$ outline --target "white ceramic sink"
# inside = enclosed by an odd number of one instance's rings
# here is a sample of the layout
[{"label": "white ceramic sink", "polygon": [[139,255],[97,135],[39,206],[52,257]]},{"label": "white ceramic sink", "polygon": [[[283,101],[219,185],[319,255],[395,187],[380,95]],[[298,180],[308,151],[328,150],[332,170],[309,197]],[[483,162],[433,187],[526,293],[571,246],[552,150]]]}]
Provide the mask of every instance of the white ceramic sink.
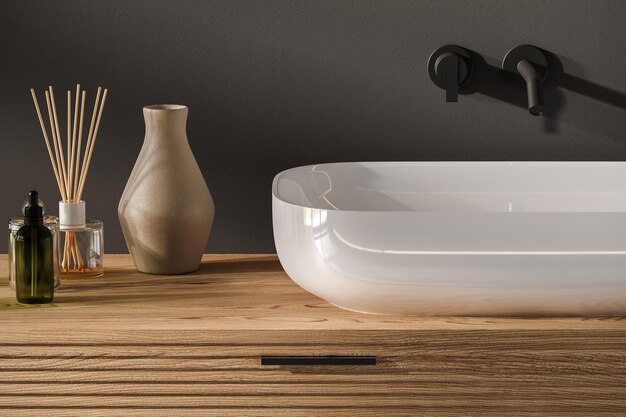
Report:
[{"label": "white ceramic sink", "polygon": [[304,289],[340,307],[361,312],[388,314],[441,315],[626,315],[626,162],[365,162],[326,164],[294,168],[278,174],[273,181],[273,222],[276,247],[282,265],[290,277]]}]

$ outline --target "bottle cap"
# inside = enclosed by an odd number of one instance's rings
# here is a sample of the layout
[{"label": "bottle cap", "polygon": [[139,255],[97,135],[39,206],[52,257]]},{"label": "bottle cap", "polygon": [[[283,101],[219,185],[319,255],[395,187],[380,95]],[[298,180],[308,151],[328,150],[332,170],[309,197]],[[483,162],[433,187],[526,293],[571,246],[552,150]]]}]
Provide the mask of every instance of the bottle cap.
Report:
[{"label": "bottle cap", "polygon": [[[22,208],[22,215],[25,216],[26,212],[26,208],[30,203],[30,198],[28,197],[23,201]],[[45,217],[46,212],[46,208],[45,204],[43,200],[39,199],[38,201],[38,205],[42,208],[42,213]]]},{"label": "bottle cap", "polygon": [[25,222],[26,224],[31,223],[43,223],[43,206],[39,205],[38,192],[34,190],[29,192],[28,203],[24,208]]},{"label": "bottle cap", "polygon": [[85,201],[81,200],[80,202],[74,203],[59,201],[59,214],[60,226],[62,230],[77,230],[84,229],[86,221],[85,211]]}]

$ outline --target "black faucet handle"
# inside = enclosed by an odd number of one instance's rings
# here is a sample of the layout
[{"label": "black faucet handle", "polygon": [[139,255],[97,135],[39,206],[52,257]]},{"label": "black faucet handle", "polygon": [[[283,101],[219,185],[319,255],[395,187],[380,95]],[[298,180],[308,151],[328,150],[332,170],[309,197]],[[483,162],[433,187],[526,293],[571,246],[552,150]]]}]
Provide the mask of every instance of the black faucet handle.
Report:
[{"label": "black faucet handle", "polygon": [[435,63],[435,70],[439,79],[443,80],[446,92],[446,102],[458,102],[458,92],[460,84],[465,78],[467,74],[467,65],[461,57],[454,53],[446,52],[439,56]]},{"label": "black faucet handle", "polygon": [[457,102],[459,89],[463,87],[468,82],[471,75],[471,62],[469,53],[464,48],[454,45],[447,45],[436,50],[430,57],[428,63],[428,70],[432,81],[439,87],[446,90],[446,102]]}]

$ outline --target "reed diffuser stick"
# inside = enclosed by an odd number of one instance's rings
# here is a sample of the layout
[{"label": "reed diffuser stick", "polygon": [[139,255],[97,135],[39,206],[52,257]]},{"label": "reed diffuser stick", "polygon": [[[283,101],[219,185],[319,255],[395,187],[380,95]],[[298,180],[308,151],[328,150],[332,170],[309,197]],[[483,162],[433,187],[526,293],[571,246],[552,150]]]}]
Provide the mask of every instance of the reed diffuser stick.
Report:
[{"label": "reed diffuser stick", "polygon": [[[85,171],[85,168],[87,164],[88,153],[92,140],[94,128],[98,110],[98,105],[100,98],[101,90],[100,86],[97,91],[93,109],[91,120],[84,153],[81,169],[81,171],[78,190],[80,190],[80,182],[82,182],[82,176]],[[77,195],[82,196],[80,192]]]},{"label": "reed diffuser stick", "polygon": [[[71,152],[71,132],[72,128],[71,123],[71,92],[69,89],[67,92],[67,138],[66,136],[67,144],[67,160],[68,168],[70,167],[71,159],[70,150]],[[68,169],[68,188],[71,192],[71,170]],[[71,199],[71,194],[67,196]]]},{"label": "reed diffuser stick", "polygon": [[61,183],[58,172],[55,159],[52,152],[48,135],[47,134],[47,130],[45,126],[36,95],[35,90],[31,88],[31,93],[36,110],[38,118],[46,146],[52,166],[57,184],[60,190],[61,188]]},{"label": "reed diffuser stick", "polygon": [[[76,140],[78,121],[79,108],[80,98],[80,84],[77,84],[76,91],[74,110],[74,116],[72,133],[72,137],[71,144],[72,142],[71,153],[70,165],[69,167],[71,199],[76,196],[73,192],[74,187],[73,185],[75,181],[74,174],[75,157],[76,149]],[[72,200],[73,202],[77,201]]]},{"label": "reed diffuser stick", "polygon": [[89,145],[87,164],[84,168],[82,174],[81,182],[79,183],[79,187],[78,198],[81,199],[87,175],[89,169],[90,163],[98,132],[101,118],[108,91],[106,88],[104,92],[101,103],[99,105],[99,109],[98,116],[92,138],[91,142]]},{"label": "reed diffuser stick", "polygon": [[74,186],[73,191],[73,195],[76,196],[78,189],[78,179],[80,160],[82,139],[83,125],[86,94],[86,93],[83,89],[82,94],[81,102],[80,123],[78,133],[78,141],[76,153],[75,168],[74,178],[75,178]]},{"label": "reed diffuser stick", "polygon": [[61,185],[60,188],[62,200],[65,201],[67,200],[67,193],[65,187],[65,183],[61,165],[60,166],[59,150],[56,131],[54,120],[52,113],[52,108],[50,100],[49,91],[46,91],[45,94],[49,118],[53,139],[53,143],[55,154],[55,158],[56,164],[59,170],[59,176]]},{"label": "reed diffuser stick", "polygon": [[[62,139],[61,137],[58,120],[54,95],[53,91],[52,86],[49,86],[50,99],[52,106],[52,113],[54,117],[54,121],[57,138],[57,143],[59,148],[59,152],[62,170],[65,187],[66,190],[69,190],[68,185],[67,170],[66,170]],[[68,195],[66,192],[66,196]]]}]

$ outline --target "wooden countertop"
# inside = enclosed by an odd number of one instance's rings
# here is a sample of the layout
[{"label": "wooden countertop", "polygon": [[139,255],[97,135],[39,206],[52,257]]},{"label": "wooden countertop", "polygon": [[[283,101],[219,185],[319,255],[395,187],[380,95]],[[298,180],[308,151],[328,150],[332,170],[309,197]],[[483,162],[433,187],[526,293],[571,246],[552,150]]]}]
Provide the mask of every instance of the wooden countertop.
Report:
[{"label": "wooden countertop", "polygon": [[149,275],[136,272],[129,255],[108,255],[105,260],[106,272],[102,277],[62,281],[62,289],[55,293],[54,303],[46,305],[20,305],[8,287],[6,255],[0,255],[0,314],[3,330],[17,340],[23,337],[59,337],[83,340],[85,333],[102,332],[148,331],[241,330],[385,330],[560,330],[575,329],[591,331],[598,330],[626,331],[626,319],[622,317],[582,318],[497,318],[385,316],[354,313],[338,308],[300,288],[284,273],[275,255],[205,255],[200,270],[190,274],[174,276]]},{"label": "wooden countertop", "polygon": [[[275,255],[205,255],[200,270],[194,273],[176,276],[147,275],[135,272],[129,255],[108,255],[105,260],[106,272],[103,277],[63,281],[53,303],[46,305],[19,305],[8,286],[6,255],[0,255],[0,415],[43,415],[50,416],[149,415],[292,416],[309,415],[357,416],[422,415],[626,415],[626,321],[625,317],[512,318],[375,316],[344,311],[302,290],[285,275]],[[258,360],[262,355],[375,355],[378,365],[369,368],[343,367],[263,367]]]}]

